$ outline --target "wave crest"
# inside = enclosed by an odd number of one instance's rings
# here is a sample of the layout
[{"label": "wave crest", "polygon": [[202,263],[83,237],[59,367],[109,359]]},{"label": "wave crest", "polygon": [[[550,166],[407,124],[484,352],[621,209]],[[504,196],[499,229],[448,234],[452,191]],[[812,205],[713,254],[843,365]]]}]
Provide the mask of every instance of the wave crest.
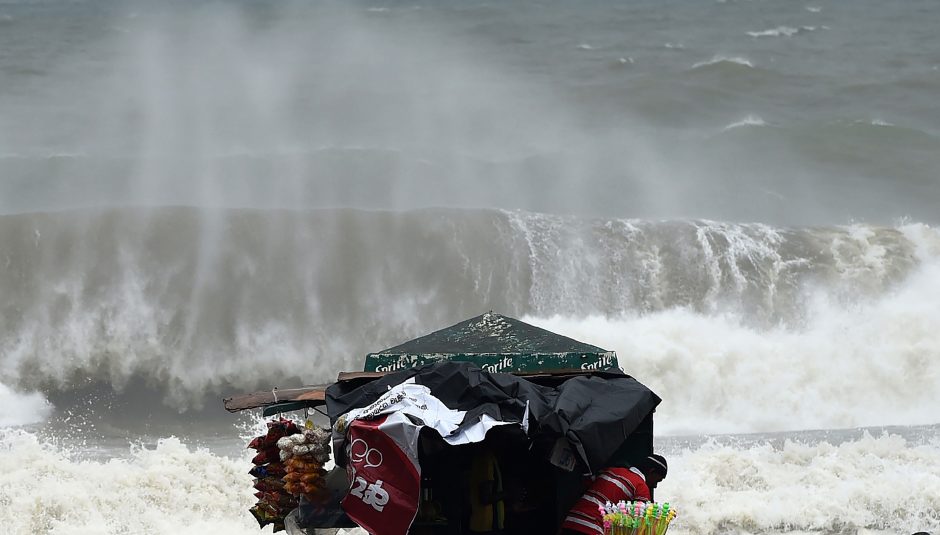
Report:
[{"label": "wave crest", "polygon": [[726,65],[734,67],[735,66],[740,66],[750,68],[754,68],[754,64],[747,58],[736,56],[723,56],[716,55],[711,60],[695,63],[692,67],[692,69],[699,69],[713,66]]},{"label": "wave crest", "polygon": [[748,31],[747,35],[757,38],[766,37],[792,37],[799,34],[816,31],[818,28],[814,26],[802,26],[797,28],[786,26],[780,26],[775,28],[758,31]]},{"label": "wave crest", "polygon": [[431,210],[409,212],[209,210],[170,208],[147,210],[109,210],[0,217],[0,239],[5,245],[0,282],[5,298],[0,305],[0,380],[14,388],[50,392],[96,380],[120,391],[140,380],[165,392],[168,404],[186,408],[222,391],[280,384],[288,377],[310,383],[331,380],[339,369],[360,369],[364,353],[389,346],[491,309],[515,316],[552,317],[650,317],[683,309],[707,322],[727,314],[742,318],[741,327],[759,333],[779,325],[800,328],[820,295],[838,307],[865,306],[893,292],[940,255],[936,230],[915,224],[895,229],[865,226],[794,229],[703,221],[604,220],[518,212]]}]

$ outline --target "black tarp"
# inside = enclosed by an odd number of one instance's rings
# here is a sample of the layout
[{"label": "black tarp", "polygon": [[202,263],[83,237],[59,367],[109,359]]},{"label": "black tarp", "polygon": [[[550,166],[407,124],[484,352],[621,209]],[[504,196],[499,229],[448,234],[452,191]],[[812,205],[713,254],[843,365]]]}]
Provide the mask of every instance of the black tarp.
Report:
[{"label": "black tarp", "polygon": [[[374,402],[391,387],[413,378],[416,383],[428,387],[431,393],[451,409],[467,411],[464,422],[476,422],[481,412],[505,422],[521,422],[528,402],[529,418],[529,440],[548,444],[565,437],[586,471],[594,472],[604,467],[611,456],[650,415],[661,400],[658,396],[633,378],[616,371],[609,371],[600,376],[579,376],[570,378],[556,387],[538,385],[524,378],[509,374],[486,372],[472,363],[443,361],[391,373],[365,385],[355,386],[336,383],[326,390],[326,403],[332,424],[340,416],[352,409],[365,407]],[[341,452],[334,452],[339,466],[346,464]]]}]

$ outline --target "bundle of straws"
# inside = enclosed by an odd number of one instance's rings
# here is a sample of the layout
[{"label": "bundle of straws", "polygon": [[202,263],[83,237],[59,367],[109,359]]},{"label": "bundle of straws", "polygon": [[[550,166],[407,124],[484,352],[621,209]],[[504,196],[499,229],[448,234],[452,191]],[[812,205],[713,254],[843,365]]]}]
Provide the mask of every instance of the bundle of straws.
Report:
[{"label": "bundle of straws", "polygon": [[664,535],[671,521],[676,517],[677,513],[668,502],[663,504],[642,502],[643,501],[629,502],[620,501],[617,505],[609,502],[599,509],[603,522],[605,535]]}]

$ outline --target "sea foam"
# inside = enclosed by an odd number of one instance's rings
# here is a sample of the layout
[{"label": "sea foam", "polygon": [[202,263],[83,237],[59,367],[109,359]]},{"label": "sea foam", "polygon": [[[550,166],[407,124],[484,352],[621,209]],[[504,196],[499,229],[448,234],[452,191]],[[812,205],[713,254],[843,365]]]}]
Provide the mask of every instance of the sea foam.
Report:
[{"label": "sea foam", "polygon": [[[678,307],[645,315],[579,318],[560,316],[525,319],[549,330],[618,352],[620,367],[659,394],[665,401],[657,410],[657,433],[669,434],[729,433],[844,428],[886,425],[937,424],[936,392],[940,391],[940,284],[940,262],[936,258],[923,265],[892,292],[848,306],[821,292],[812,297],[801,325],[756,328],[748,325],[746,316],[727,313],[706,314]],[[885,268],[886,252],[875,245],[867,247],[865,261],[854,260],[840,268],[848,278]],[[872,238],[860,227],[857,235],[844,238],[852,243],[832,245],[845,251]],[[919,229],[909,228],[905,231],[915,235]],[[937,244],[923,243],[932,251]]]},{"label": "sea foam", "polygon": [[[691,448],[659,448],[669,459],[670,475],[657,489],[657,501],[670,501],[680,513],[670,532],[693,535],[716,533],[763,533],[775,531],[843,532],[869,528],[903,533],[940,528],[940,443],[914,444],[894,434],[866,435],[842,443],[789,441],[737,444],[732,440],[712,440]],[[80,533],[175,534],[223,533],[237,535],[270,534],[270,528],[260,531],[247,509],[253,505],[249,455],[236,458],[219,455],[172,437],[160,440],[153,448],[131,447],[124,457],[103,461],[83,460],[65,449],[41,442],[35,435],[21,431],[0,430],[0,520],[6,533],[41,533],[60,535]]]},{"label": "sea foam", "polygon": [[791,37],[798,34],[806,32],[811,32],[817,30],[817,28],[813,26],[802,26],[797,28],[786,26],[780,26],[775,28],[759,31],[748,31],[747,35],[757,38],[760,37]]},{"label": "sea foam", "polygon": [[726,131],[741,127],[750,126],[765,126],[767,123],[763,119],[758,116],[754,115],[748,115],[743,119],[725,126],[722,130]]},{"label": "sea foam", "polygon": [[[671,501],[680,513],[669,533],[684,534],[788,532],[793,533],[859,533],[863,530],[881,530],[892,533],[935,532],[940,526],[940,443],[915,445],[896,435],[884,434],[875,437],[866,433],[859,439],[836,444],[825,441],[810,443],[786,440],[779,444],[765,442],[739,447],[732,443],[710,442],[698,448],[674,453],[666,452],[670,468],[669,475],[656,490],[657,501]],[[891,490],[879,493],[878,488]]]},{"label": "sea foam", "polygon": [[52,411],[52,407],[42,394],[36,392],[26,393],[16,392],[0,382],[0,428],[33,424],[44,421]]},{"label": "sea foam", "polygon": [[696,63],[691,67],[695,69],[723,63],[734,64],[752,68],[755,66],[749,59],[742,57],[729,56],[715,55],[711,60]]},{"label": "sea foam", "polygon": [[[313,383],[332,380],[338,371],[361,368],[363,354],[408,340],[487,309],[538,320],[559,317],[558,332],[579,331],[579,339],[618,350],[630,367],[639,358],[682,363],[673,404],[697,388],[716,399],[672,420],[676,432],[712,417],[721,403],[737,403],[737,397],[708,390],[713,368],[722,370],[731,389],[749,389],[748,383],[780,366],[783,385],[827,393],[824,408],[804,422],[815,427],[892,424],[883,407],[854,406],[866,387],[891,401],[894,391],[907,392],[896,404],[901,423],[925,423],[915,404],[929,396],[909,386],[933,387],[929,376],[871,377],[887,369],[899,371],[905,360],[929,373],[936,365],[916,361],[935,354],[939,295],[931,270],[940,260],[940,232],[925,225],[795,228],[703,221],[604,220],[518,212],[425,212],[396,214],[347,211],[308,213],[220,213],[216,223],[203,227],[194,210],[160,210],[143,220],[118,211],[8,217],[0,229],[10,255],[10,269],[0,271],[3,288],[10,288],[0,333],[3,383],[23,393],[42,389],[54,399],[74,388],[75,376],[94,382],[91,387],[138,401],[137,380],[155,389],[156,402],[182,409],[218,404],[218,395],[302,381]],[[849,386],[791,379],[793,366],[829,376],[820,359],[828,366],[848,369]],[[731,430],[776,430],[803,420],[778,420],[745,411]],[[396,263],[374,263],[362,259],[395,257]],[[426,263],[426,251],[434,251],[435,263]],[[889,364],[871,365],[876,356]],[[82,244],[62,250],[60,243]]]}]

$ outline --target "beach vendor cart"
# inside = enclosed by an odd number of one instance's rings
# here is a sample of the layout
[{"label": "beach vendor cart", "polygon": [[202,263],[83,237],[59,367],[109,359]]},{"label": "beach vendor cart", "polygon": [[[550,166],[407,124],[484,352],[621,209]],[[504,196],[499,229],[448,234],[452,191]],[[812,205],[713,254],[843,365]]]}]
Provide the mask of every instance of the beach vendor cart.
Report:
[{"label": "beach vendor cart", "polygon": [[[653,450],[653,413],[661,398],[621,370],[615,353],[491,312],[385,350],[367,355],[362,372],[343,372],[333,384],[250,394],[223,400],[228,411],[262,408],[265,415],[323,407],[331,426],[318,431],[299,425],[292,437],[276,436],[278,443],[303,453],[285,461],[308,469],[302,476],[283,475],[287,489],[298,492],[295,509],[283,511],[295,502],[285,498],[272,523],[298,533],[354,525],[378,535],[487,533],[554,534],[566,512],[580,495],[583,476],[600,471],[613,454],[645,457]],[[271,461],[275,454],[270,451],[259,460]],[[336,467],[325,470],[328,455]],[[277,479],[266,480],[277,488]]]}]

